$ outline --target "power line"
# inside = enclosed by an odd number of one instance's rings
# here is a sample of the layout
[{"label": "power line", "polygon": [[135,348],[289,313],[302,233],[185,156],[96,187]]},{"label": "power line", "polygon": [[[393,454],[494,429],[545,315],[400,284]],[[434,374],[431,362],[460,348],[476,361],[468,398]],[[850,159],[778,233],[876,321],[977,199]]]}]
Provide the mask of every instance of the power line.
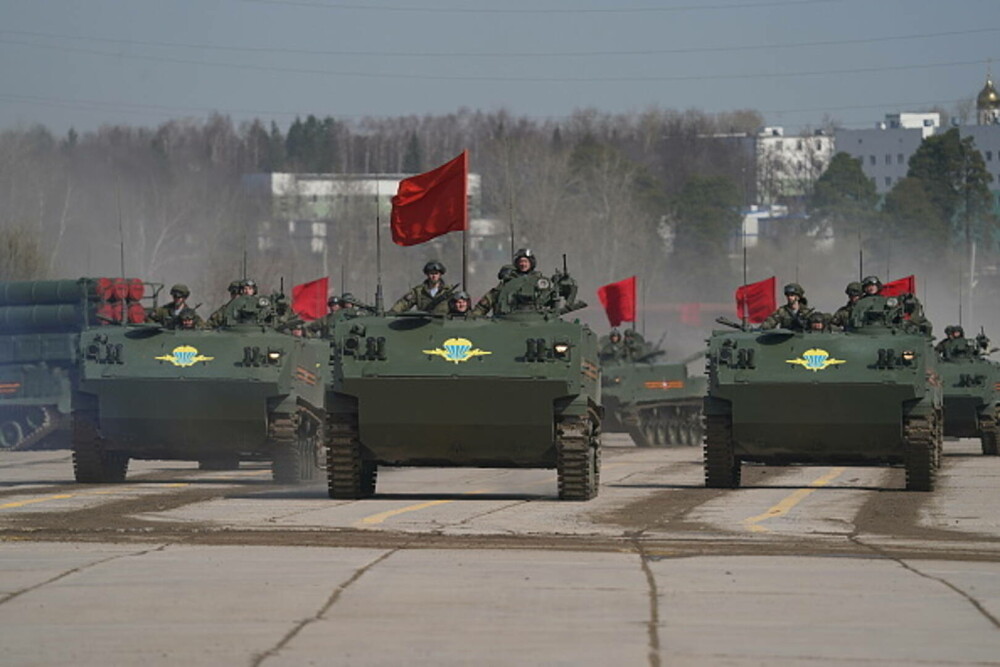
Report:
[{"label": "power line", "polygon": [[[1000,32],[1000,28],[990,27],[951,31],[832,40],[823,40],[766,44],[707,47],[686,47],[663,49],[612,50],[608,51],[550,51],[438,52],[327,50],[319,50],[279,47],[275,48],[201,44],[197,43],[170,42],[84,36],[5,29],[0,28],[0,35],[7,35],[48,39],[75,40],[127,46],[143,46],[191,49],[238,53],[301,55],[312,56],[417,57],[440,58],[462,57],[467,58],[529,58],[594,57],[634,56],[761,51],[817,47],[842,46],[972,35]],[[48,45],[37,44],[41,49]]]},{"label": "power line", "polygon": [[785,72],[668,75],[648,76],[615,76],[605,77],[551,76],[445,75],[421,73],[388,73],[256,65],[244,63],[228,63],[160,56],[148,56],[137,54],[127,54],[74,47],[43,45],[0,38],[1,43],[73,53],[81,53],[115,58],[189,65],[215,67],[260,72],[269,72],[374,79],[508,83],[576,83],[653,82],[764,79],[806,77],[929,69],[981,65],[992,62],[992,58],[950,62],[871,67]]},{"label": "power line", "polygon": [[527,9],[505,8],[457,8],[435,7],[411,7],[384,5],[368,5],[314,2],[305,0],[243,0],[248,3],[310,8],[329,10],[343,10],[373,12],[424,13],[447,14],[548,14],[552,15],[565,14],[616,14],[669,13],[723,10],[757,9],[775,7],[804,6],[824,4],[840,4],[846,0],[766,0],[762,2],[682,5],[663,7],[631,7],[555,9],[535,8]]}]

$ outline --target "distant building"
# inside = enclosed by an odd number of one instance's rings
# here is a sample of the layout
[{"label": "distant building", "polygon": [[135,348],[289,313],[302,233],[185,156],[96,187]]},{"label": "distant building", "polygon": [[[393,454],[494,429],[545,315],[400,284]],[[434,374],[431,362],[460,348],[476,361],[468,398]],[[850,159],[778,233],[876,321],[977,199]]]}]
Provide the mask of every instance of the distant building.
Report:
[{"label": "distant building", "polygon": [[834,153],[834,141],[821,130],[808,134],[786,136],[782,127],[765,127],[754,137],[757,183],[758,203],[768,205],[810,195],[815,183],[828,166]]},{"label": "distant building", "polygon": [[[835,137],[836,151],[844,152],[861,161],[863,171],[873,182],[878,193],[884,195],[900,180],[906,177],[910,157],[925,139],[944,131],[939,113],[898,113],[887,115],[874,129],[856,130],[836,130]],[[991,187],[994,191],[1000,190],[1000,97],[990,77],[977,97],[977,125],[954,125],[963,138],[971,136],[977,149],[982,153],[987,170],[995,177]]]}]

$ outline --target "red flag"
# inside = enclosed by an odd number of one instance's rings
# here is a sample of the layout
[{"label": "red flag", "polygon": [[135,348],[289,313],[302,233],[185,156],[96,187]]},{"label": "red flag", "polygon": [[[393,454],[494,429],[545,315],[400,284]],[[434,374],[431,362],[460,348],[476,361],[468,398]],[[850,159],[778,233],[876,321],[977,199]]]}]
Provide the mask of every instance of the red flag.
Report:
[{"label": "red flag", "polygon": [[737,289],[735,295],[737,307],[737,316],[741,319],[745,318],[751,323],[761,323],[776,310],[775,290],[776,286],[776,278],[772,276],[771,278],[758,282],[742,286]]},{"label": "red flag", "polygon": [[916,293],[915,275],[910,276],[883,284],[882,288],[879,294],[882,296],[896,296],[907,293],[912,294]]},{"label": "red flag", "polygon": [[468,176],[467,151],[463,151],[458,157],[432,171],[402,180],[399,184],[397,193],[392,199],[391,227],[393,240],[397,245],[408,246],[422,243],[448,232],[466,230],[468,225],[467,186]]},{"label": "red flag", "polygon": [[319,279],[302,284],[293,286],[292,291],[292,310],[304,320],[308,321],[318,319],[324,316],[328,310],[326,305],[328,286],[328,277]]},{"label": "red flag", "polygon": [[624,321],[636,322],[636,276],[627,279],[599,287],[597,291],[598,298],[604,307],[611,326],[616,328]]}]

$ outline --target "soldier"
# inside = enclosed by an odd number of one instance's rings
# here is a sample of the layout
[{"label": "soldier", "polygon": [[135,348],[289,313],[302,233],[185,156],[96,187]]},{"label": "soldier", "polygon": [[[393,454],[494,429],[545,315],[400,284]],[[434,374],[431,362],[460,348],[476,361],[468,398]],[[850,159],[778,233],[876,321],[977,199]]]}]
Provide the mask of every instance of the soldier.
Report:
[{"label": "soldier", "polygon": [[820,333],[829,331],[829,325],[830,317],[825,313],[813,310],[807,319],[808,325],[807,333]]},{"label": "soldier", "polygon": [[227,289],[229,296],[229,300],[210,315],[207,321],[207,326],[214,329],[223,325],[225,318],[226,307],[236,298],[241,294],[242,288],[241,281],[235,280],[230,282]]},{"label": "soldier", "polygon": [[620,332],[617,328],[613,328],[608,337],[600,349],[598,355],[600,362],[619,362],[625,359],[627,355],[626,348]]},{"label": "soldier", "polygon": [[240,282],[241,288],[241,294],[248,296],[254,296],[258,294],[258,288],[257,284],[253,279],[245,278]]},{"label": "soldier", "polygon": [[830,326],[834,326],[843,329],[847,327],[854,304],[861,298],[864,292],[861,282],[854,281],[848,284],[845,291],[848,297],[848,302],[836,311],[829,322]]},{"label": "soldier", "polygon": [[477,316],[486,316],[495,309],[498,296],[503,285],[511,279],[517,272],[513,265],[505,265],[498,271],[498,277],[499,283],[488,291],[477,303],[472,313]]},{"label": "soldier", "polygon": [[167,327],[173,328],[176,324],[175,320],[187,306],[187,299],[190,295],[190,290],[185,284],[176,284],[171,287],[170,292],[172,299],[172,303],[167,305],[156,308],[148,317],[149,321],[155,322]]},{"label": "soldier", "polygon": [[796,283],[790,283],[785,286],[783,291],[786,298],[786,304],[782,305],[761,324],[761,329],[783,328],[798,331],[805,329],[807,319],[812,311],[809,307],[802,287]]},{"label": "soldier", "polygon": [[881,294],[882,282],[876,275],[871,275],[864,278],[861,283],[864,294],[863,296],[872,296]]},{"label": "soldier", "polygon": [[945,327],[945,338],[935,345],[935,351],[939,354],[942,359],[947,360],[974,356],[975,348],[965,337],[963,327],[955,325]]},{"label": "soldier", "polygon": [[328,308],[328,313],[323,317],[313,321],[307,326],[306,330],[307,334],[327,336],[333,329],[334,324],[337,317],[344,309],[344,305],[341,296],[333,295],[328,298],[327,304]]},{"label": "soldier", "polygon": [[537,259],[534,253],[529,249],[521,249],[516,251],[513,257],[512,263],[516,270],[516,274],[520,276],[527,275],[531,275],[535,274],[541,276],[540,272],[536,271],[537,263]]},{"label": "soldier", "polygon": [[424,267],[425,280],[412,288],[398,300],[389,310],[393,313],[401,313],[414,308],[435,314],[446,314],[448,309],[448,300],[456,286],[448,287],[443,281],[443,276],[446,272],[444,265],[437,261],[429,261]]},{"label": "soldier", "polygon": [[638,360],[645,356],[652,351],[652,347],[644,338],[640,333],[630,329],[626,329],[624,336],[624,345],[628,358],[634,361]]},{"label": "soldier", "polygon": [[453,317],[466,318],[472,315],[471,308],[471,298],[467,292],[463,291],[458,291],[453,294],[449,301],[449,315]]},{"label": "soldier", "polygon": [[203,322],[194,309],[185,307],[179,314],[172,324],[167,328],[178,328],[187,330],[191,330],[203,328]]}]

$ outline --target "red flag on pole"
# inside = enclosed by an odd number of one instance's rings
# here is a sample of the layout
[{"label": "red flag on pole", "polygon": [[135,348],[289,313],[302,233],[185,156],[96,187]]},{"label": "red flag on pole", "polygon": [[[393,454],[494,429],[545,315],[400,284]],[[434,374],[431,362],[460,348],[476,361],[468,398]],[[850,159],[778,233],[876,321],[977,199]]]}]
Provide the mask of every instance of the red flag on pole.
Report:
[{"label": "red flag on pole", "polygon": [[761,323],[776,310],[775,290],[776,286],[776,278],[772,276],[768,279],[739,287],[736,291],[735,295],[737,307],[737,316],[741,319],[745,318],[751,323]]},{"label": "red flag on pole", "polygon": [[292,310],[304,320],[308,321],[318,319],[324,316],[328,310],[326,304],[328,288],[328,277],[319,279],[302,284],[293,286],[292,291]]},{"label": "red flag on pole", "polygon": [[468,226],[467,188],[468,174],[467,151],[463,151],[458,157],[432,171],[402,180],[399,184],[397,193],[392,199],[391,228],[393,240],[397,245],[408,246],[419,244],[449,232],[466,230]]},{"label": "red flag on pole", "polygon": [[900,279],[883,284],[880,294],[882,296],[896,296],[907,293],[912,294],[916,293],[915,275],[911,275]]},{"label": "red flag on pole", "polygon": [[598,298],[605,309],[607,316],[612,327],[617,327],[624,321],[636,322],[636,276],[627,279],[599,287],[597,291]]}]

